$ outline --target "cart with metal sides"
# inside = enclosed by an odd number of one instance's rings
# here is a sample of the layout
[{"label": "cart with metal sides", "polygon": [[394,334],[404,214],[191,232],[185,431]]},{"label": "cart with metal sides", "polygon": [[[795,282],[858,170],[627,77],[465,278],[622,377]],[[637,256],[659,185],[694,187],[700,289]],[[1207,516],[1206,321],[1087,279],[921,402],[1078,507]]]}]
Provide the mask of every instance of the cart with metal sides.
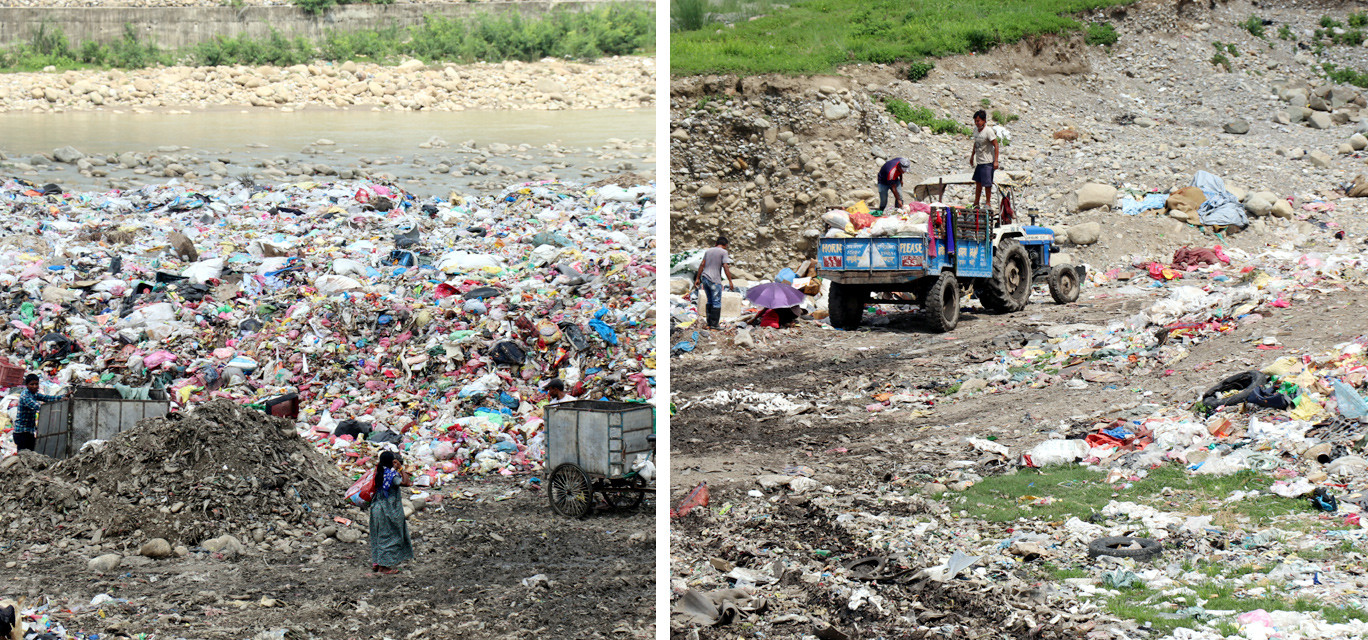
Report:
[{"label": "cart with metal sides", "polygon": [[632,468],[640,456],[654,457],[654,408],[646,404],[583,400],[549,405],[545,413],[546,443],[546,469],[551,470],[546,485],[550,506],[556,513],[571,517],[584,517],[592,510],[595,494],[601,495],[610,506],[635,509],[654,488]]}]

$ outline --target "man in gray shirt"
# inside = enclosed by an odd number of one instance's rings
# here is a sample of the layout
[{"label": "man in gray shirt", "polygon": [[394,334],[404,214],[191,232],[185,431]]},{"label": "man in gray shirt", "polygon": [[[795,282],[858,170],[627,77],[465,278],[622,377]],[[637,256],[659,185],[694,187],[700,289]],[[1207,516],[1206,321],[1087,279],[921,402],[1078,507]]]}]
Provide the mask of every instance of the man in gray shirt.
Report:
[{"label": "man in gray shirt", "polygon": [[973,170],[973,180],[976,184],[974,208],[979,208],[980,196],[985,194],[984,207],[991,209],[991,196],[994,173],[999,165],[1000,144],[994,130],[986,126],[987,116],[985,110],[978,110],[973,117],[976,130],[973,135],[973,147],[971,153],[971,166]]},{"label": "man in gray shirt", "polygon": [[724,236],[718,236],[715,246],[705,251],[689,295],[701,285],[706,295],[706,313],[708,328],[717,329],[719,325],[722,299],[721,283],[724,272],[729,288],[735,290],[729,266],[732,261],[727,250],[729,240]]}]

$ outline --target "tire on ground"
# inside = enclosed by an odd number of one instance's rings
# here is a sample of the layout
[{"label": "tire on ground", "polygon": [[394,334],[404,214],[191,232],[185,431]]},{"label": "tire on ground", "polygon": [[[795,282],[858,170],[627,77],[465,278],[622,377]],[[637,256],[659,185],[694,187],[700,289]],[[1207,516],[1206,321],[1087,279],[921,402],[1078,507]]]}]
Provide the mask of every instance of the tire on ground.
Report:
[{"label": "tire on ground", "polygon": [[960,294],[959,285],[954,275],[948,272],[943,272],[938,278],[927,294],[924,310],[931,328],[936,332],[943,333],[953,330],[958,322],[960,310]]},{"label": "tire on ground", "polygon": [[[1251,370],[1228,377],[1206,391],[1203,395],[1201,403],[1209,409],[1213,409],[1223,406],[1244,404],[1255,389],[1266,385],[1268,381],[1267,376],[1261,372]],[[1221,394],[1233,391],[1236,393],[1223,397]]]},{"label": "tire on ground", "polygon": [[[1112,536],[1096,539],[1088,544],[1088,557],[1110,556],[1120,558],[1130,558],[1138,560],[1146,560],[1157,557],[1162,553],[1162,546],[1157,541],[1146,538],[1136,538],[1128,536]],[[1132,546],[1137,543],[1141,546],[1137,549],[1118,548]]]},{"label": "tire on ground", "polygon": [[865,304],[869,297],[868,291],[858,286],[839,283],[831,283],[828,294],[828,310],[832,327],[849,330],[857,328],[861,321]]},{"label": "tire on ground", "polygon": [[1077,273],[1071,265],[1057,265],[1051,269],[1048,279],[1049,290],[1054,301],[1058,304],[1067,304],[1075,301],[1079,298],[1080,287]]}]

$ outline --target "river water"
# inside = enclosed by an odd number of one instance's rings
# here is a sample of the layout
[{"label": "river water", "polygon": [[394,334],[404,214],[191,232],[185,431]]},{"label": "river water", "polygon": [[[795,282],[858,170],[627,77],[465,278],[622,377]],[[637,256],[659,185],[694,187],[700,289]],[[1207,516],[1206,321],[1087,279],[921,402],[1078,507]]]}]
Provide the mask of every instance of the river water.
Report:
[{"label": "river water", "polygon": [[[653,171],[654,163],[654,115],[651,110],[606,110],[407,112],[320,109],[286,112],[221,108],[189,113],[161,112],[144,113],[101,111],[56,113],[0,113],[0,147],[13,161],[26,162],[34,155],[70,145],[86,154],[159,153],[200,160],[230,159],[235,167],[250,167],[262,161],[324,163],[337,168],[356,168],[362,159],[383,162],[385,171],[401,181],[421,181],[435,193],[447,188],[470,188],[518,181],[519,176],[506,173],[460,176],[432,173],[429,168],[443,162],[458,169],[475,155],[452,148],[419,149],[419,145],[436,136],[456,147],[469,140],[477,147],[500,143],[516,148],[487,161],[517,172],[545,175],[547,166],[560,179],[590,181],[599,173],[622,170]],[[143,184],[159,179],[114,170],[108,178],[83,177],[70,165],[55,164],[30,171],[9,171],[36,181],[59,181],[70,188],[108,188],[111,179]],[[548,144],[557,145],[559,153],[551,154],[540,148]],[[517,145],[529,144],[534,148],[518,153]],[[320,139],[333,141],[335,145],[315,146]],[[638,142],[625,148],[612,140]]]}]

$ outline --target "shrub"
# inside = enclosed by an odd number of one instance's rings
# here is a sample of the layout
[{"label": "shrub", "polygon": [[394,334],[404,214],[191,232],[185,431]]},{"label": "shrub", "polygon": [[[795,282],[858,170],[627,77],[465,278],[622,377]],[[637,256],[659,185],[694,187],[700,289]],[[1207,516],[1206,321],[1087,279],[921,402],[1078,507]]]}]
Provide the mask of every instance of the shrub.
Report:
[{"label": "shrub", "polygon": [[926,62],[914,62],[910,64],[907,75],[908,81],[917,82],[927,77],[934,68],[934,64]]},{"label": "shrub", "polygon": [[1347,21],[1349,26],[1355,28],[1359,28],[1368,27],[1368,12],[1354,12],[1348,15]]},{"label": "shrub", "polygon": [[708,11],[708,0],[671,0],[670,4],[671,16],[671,31],[693,31],[700,30],[710,22],[710,15]]},{"label": "shrub", "polygon": [[1287,25],[1280,25],[1278,33],[1278,37],[1283,40],[1293,40],[1293,35],[1289,26]]},{"label": "shrub", "polygon": [[1212,57],[1210,61],[1213,65],[1223,67],[1228,72],[1232,70],[1231,61],[1223,54],[1218,52]]},{"label": "shrub", "polygon": [[991,117],[994,122],[1000,125],[1005,125],[1020,119],[1020,115],[1016,114],[1005,113],[998,110],[992,110]]},{"label": "shrub", "polygon": [[315,15],[323,13],[337,5],[337,0],[294,0],[294,4],[306,13]]},{"label": "shrub", "polygon": [[1110,46],[1114,44],[1118,41],[1119,37],[1113,26],[1109,23],[1094,23],[1088,25],[1086,33],[1085,42],[1089,45],[1095,45]]},{"label": "shrub", "polygon": [[913,107],[903,100],[889,98],[884,100],[886,109],[897,121],[904,123],[912,122],[937,134],[947,134],[972,135],[972,131],[969,127],[949,118],[937,118],[934,113],[928,107]]},{"label": "shrub", "polygon": [[1265,25],[1263,19],[1251,14],[1245,21],[1238,24],[1253,36],[1259,38],[1265,38]]},{"label": "shrub", "polygon": [[978,53],[984,53],[989,51],[1000,42],[997,34],[980,29],[973,29],[966,33],[966,39],[967,45],[970,51]]},{"label": "shrub", "polygon": [[1342,27],[1343,25],[1337,21],[1326,15],[1323,15],[1319,22],[1320,26],[1326,29],[1332,29],[1336,27]]}]

